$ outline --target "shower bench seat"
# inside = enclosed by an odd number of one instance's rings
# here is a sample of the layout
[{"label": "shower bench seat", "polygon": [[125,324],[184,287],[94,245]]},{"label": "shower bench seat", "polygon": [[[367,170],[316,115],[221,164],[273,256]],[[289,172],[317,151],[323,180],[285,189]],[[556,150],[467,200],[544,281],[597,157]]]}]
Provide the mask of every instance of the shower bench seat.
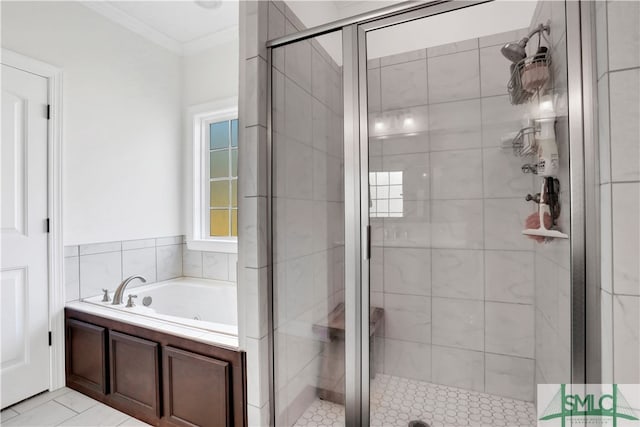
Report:
[{"label": "shower bench seat", "polygon": [[[321,358],[321,365],[320,378],[317,391],[320,399],[344,405],[344,382],[345,368],[344,363],[345,315],[344,303],[339,303],[322,322],[313,325],[313,331],[324,344],[323,352]],[[375,345],[376,335],[382,323],[384,315],[384,309],[379,307],[371,307],[369,316],[370,374],[373,379],[375,375]]]}]

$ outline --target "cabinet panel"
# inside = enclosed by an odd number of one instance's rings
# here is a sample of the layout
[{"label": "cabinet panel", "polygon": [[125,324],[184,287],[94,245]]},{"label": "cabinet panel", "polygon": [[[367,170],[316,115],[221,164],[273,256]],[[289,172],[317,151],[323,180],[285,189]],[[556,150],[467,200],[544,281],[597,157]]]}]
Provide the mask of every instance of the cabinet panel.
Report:
[{"label": "cabinet panel", "polygon": [[74,384],[90,392],[96,392],[104,395],[108,392],[107,383],[106,336],[107,332],[105,328],[76,320],[68,319],[66,325],[66,368],[67,382]]},{"label": "cabinet panel", "polygon": [[163,347],[163,379],[164,415],[171,423],[182,426],[221,427],[231,426],[230,399],[230,363],[171,347]]},{"label": "cabinet panel", "polygon": [[159,345],[154,342],[113,331],[110,331],[110,382],[112,397],[141,415],[147,415],[153,417],[160,417]]},{"label": "cabinet panel", "polygon": [[69,387],[152,425],[161,427],[196,426],[206,427],[230,426],[247,427],[246,354],[242,351],[204,343],[167,333],[65,307],[66,335],[66,380]]}]

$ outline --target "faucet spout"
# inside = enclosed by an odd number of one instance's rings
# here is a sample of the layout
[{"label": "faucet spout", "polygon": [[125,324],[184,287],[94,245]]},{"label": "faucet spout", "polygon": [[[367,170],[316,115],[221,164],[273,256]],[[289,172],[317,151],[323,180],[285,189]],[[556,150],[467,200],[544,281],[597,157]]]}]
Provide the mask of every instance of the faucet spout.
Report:
[{"label": "faucet spout", "polygon": [[125,289],[130,282],[136,279],[140,279],[142,283],[146,283],[146,279],[142,276],[136,275],[135,276],[131,276],[122,281],[118,286],[114,294],[113,298],[112,305],[117,305],[122,304]]}]

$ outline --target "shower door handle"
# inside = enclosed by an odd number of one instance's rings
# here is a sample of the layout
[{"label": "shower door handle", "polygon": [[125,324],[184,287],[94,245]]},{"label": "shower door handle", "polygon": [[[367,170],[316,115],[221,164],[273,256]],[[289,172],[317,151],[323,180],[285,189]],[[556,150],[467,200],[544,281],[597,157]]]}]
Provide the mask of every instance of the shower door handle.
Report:
[{"label": "shower door handle", "polygon": [[364,260],[369,260],[371,257],[371,227],[372,226],[368,225],[364,227],[363,228],[363,234],[362,232],[363,238],[363,246],[364,250],[363,252],[364,256]]}]

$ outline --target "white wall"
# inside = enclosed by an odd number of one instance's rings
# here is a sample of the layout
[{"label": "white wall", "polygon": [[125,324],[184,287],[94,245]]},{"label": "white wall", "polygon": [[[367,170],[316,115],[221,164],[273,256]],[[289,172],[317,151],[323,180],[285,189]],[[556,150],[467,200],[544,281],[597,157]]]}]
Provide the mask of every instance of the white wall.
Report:
[{"label": "white wall", "polygon": [[238,40],[212,47],[196,54],[185,56],[182,63],[183,95],[183,103],[184,107],[207,103],[224,98],[237,97],[238,93],[239,69],[239,55]]},{"label": "white wall", "polygon": [[[230,108],[229,100],[235,98],[234,102],[237,106],[239,79],[239,54],[238,39],[218,45],[201,52],[183,57],[182,67],[183,107],[183,180],[182,185],[183,191],[184,232],[190,242],[192,238],[193,174],[193,112],[201,113]],[[232,269],[235,271],[235,261]],[[194,257],[198,254],[189,254]]]},{"label": "white wall", "polygon": [[127,30],[75,2],[2,2],[2,46],[62,68],[64,72],[64,134],[63,139],[64,245],[183,234],[180,204],[181,182],[181,58]]}]

